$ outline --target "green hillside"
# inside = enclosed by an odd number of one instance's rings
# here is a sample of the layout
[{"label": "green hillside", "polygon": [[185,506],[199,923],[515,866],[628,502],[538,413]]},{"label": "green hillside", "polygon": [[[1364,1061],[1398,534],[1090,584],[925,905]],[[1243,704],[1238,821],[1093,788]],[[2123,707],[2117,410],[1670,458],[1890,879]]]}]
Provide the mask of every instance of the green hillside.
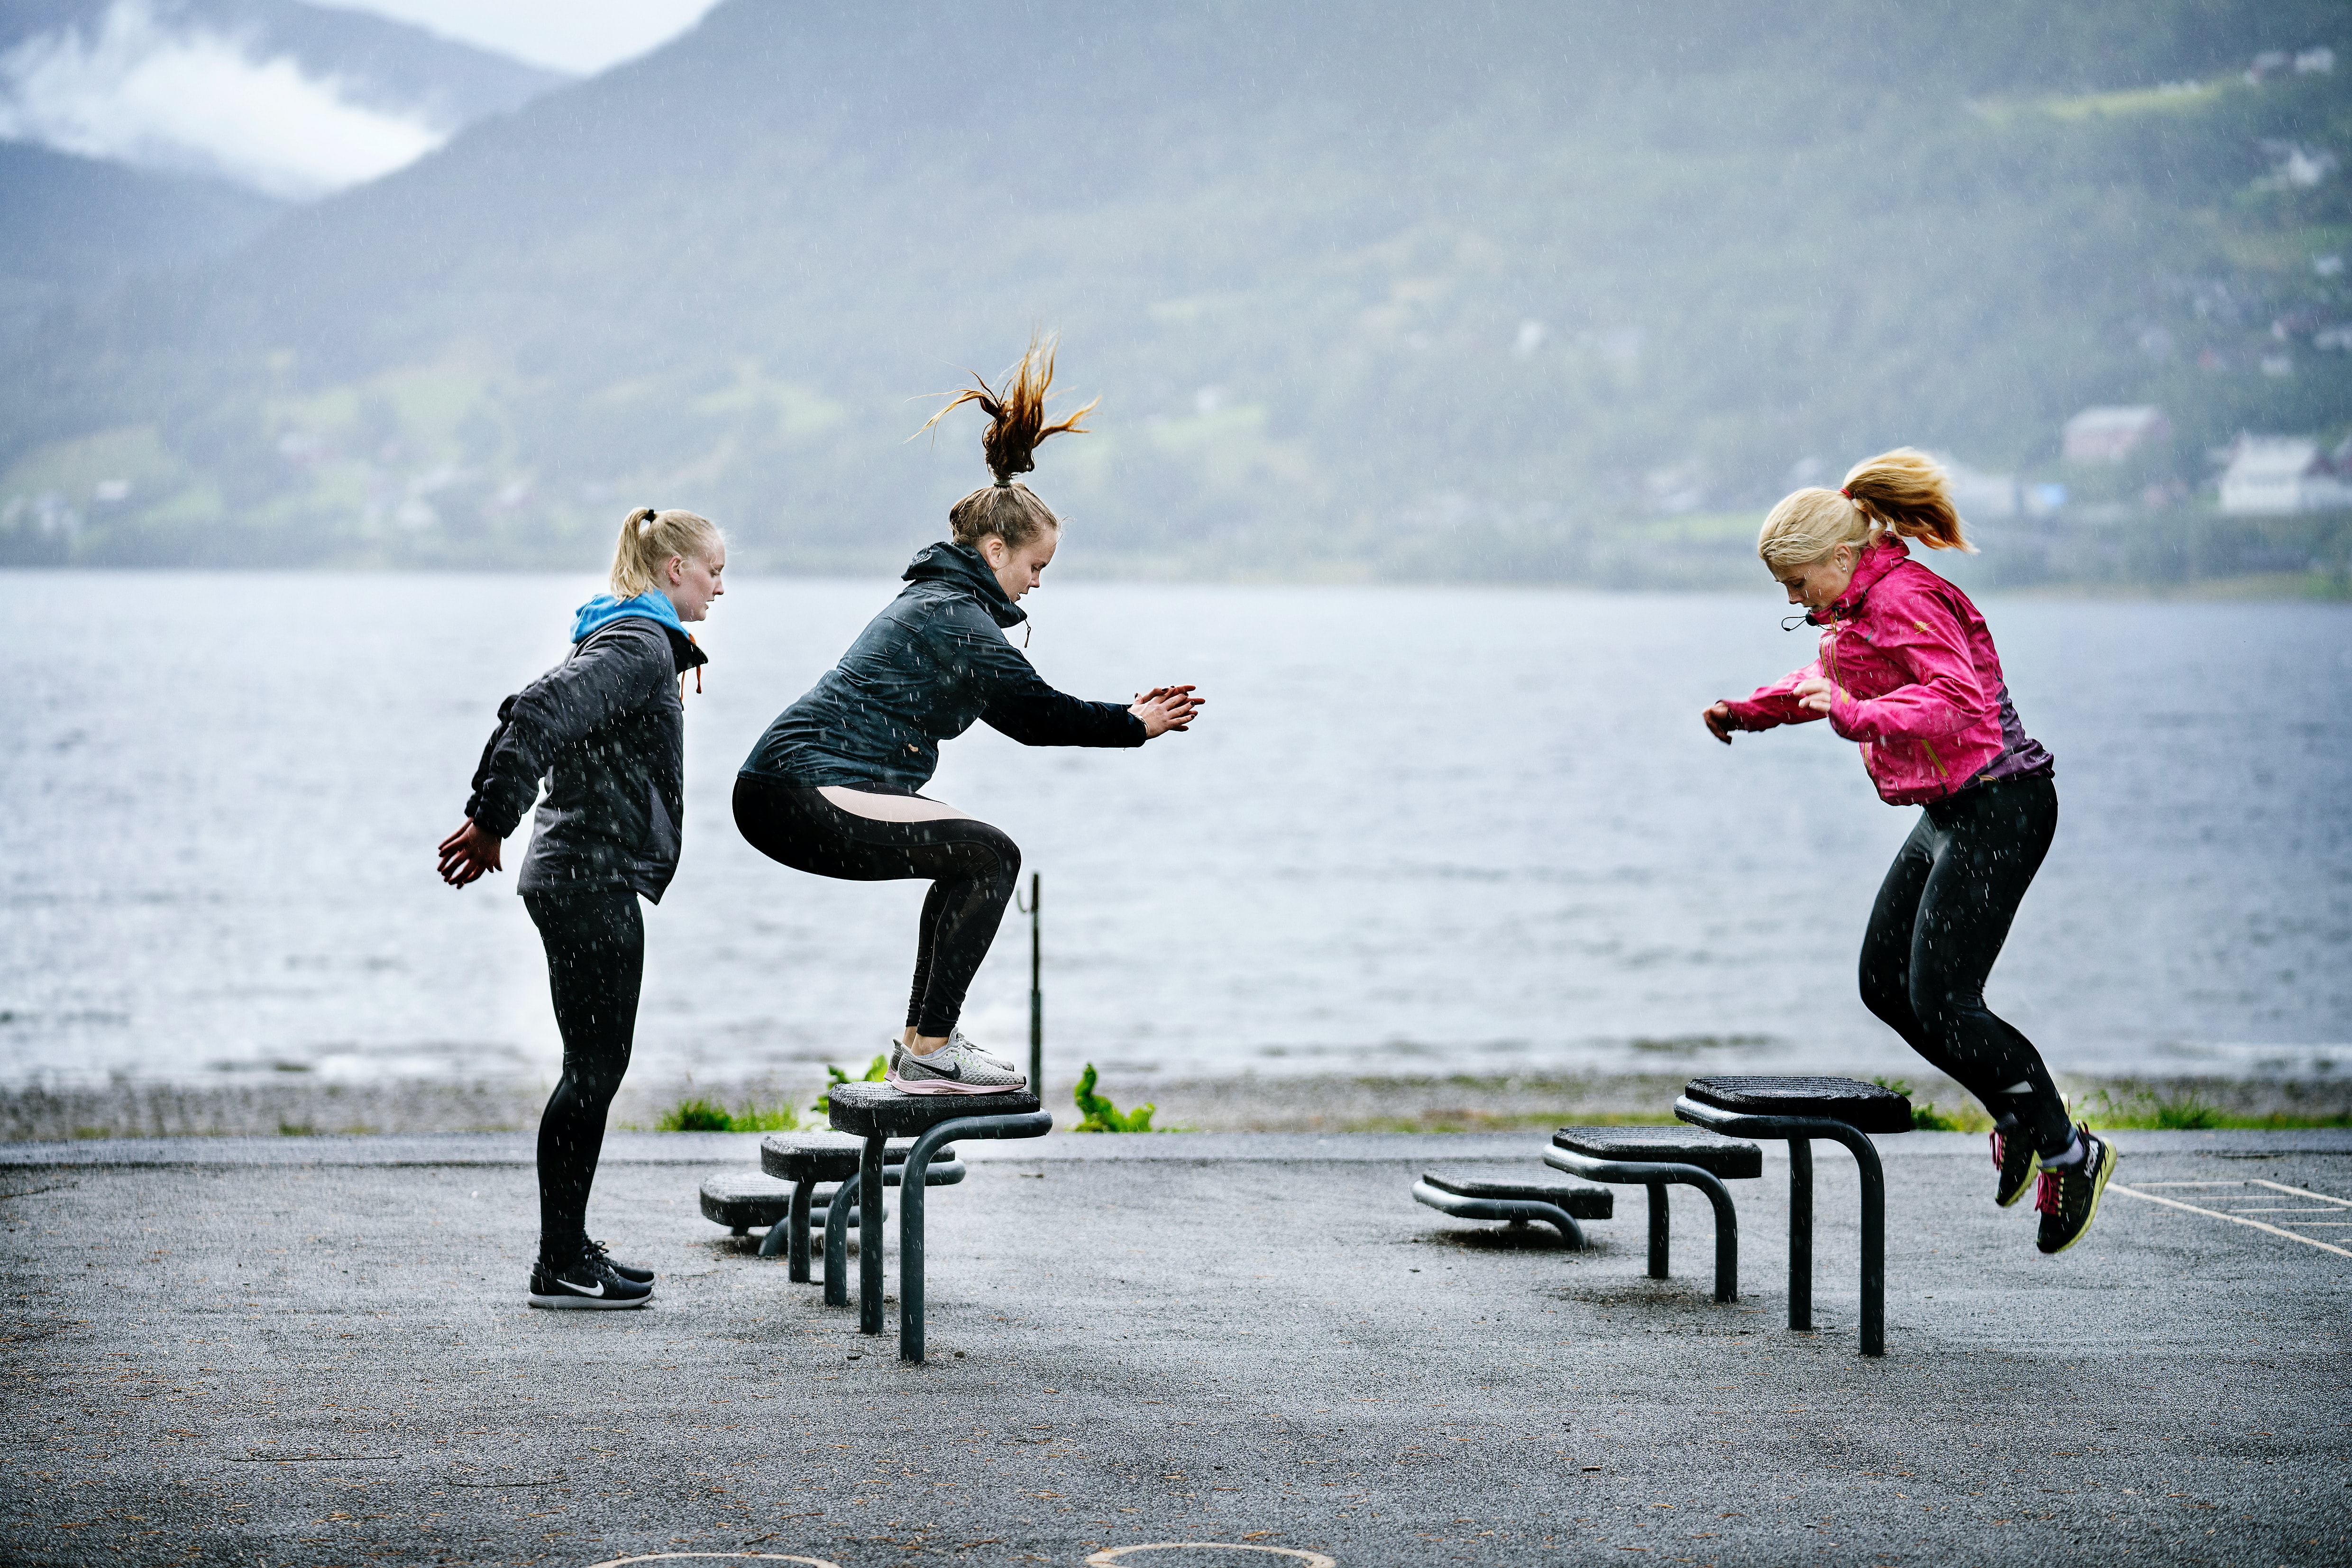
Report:
[{"label": "green hillside", "polygon": [[[736,0],[659,54],[473,129],[408,172],[297,214],[235,259],[46,321],[0,377],[0,559],[129,563],[573,563],[593,560],[627,506],[691,505],[727,522],[747,563],[818,569],[892,565],[980,474],[971,426],[909,445],[928,394],[1009,360],[1034,324],[1060,329],[1068,390],[1103,397],[1098,435],[1049,446],[1036,482],[1087,540],[1071,559],[1097,570],[1667,582],[1705,577],[1794,475],[1908,441],[1996,471],[2061,479],[2109,513],[2144,509],[2152,486],[2188,491],[2116,558],[2159,575],[2196,530],[2208,451],[2244,429],[2345,435],[2352,421],[2352,278],[2323,258],[2352,255],[2352,33],[2341,5],[2304,3],[1814,4],[1290,5],[808,5]],[[2162,404],[2175,445],[2123,473],[2062,474],[2057,426],[2086,403]],[[2325,47],[2336,68],[2246,70],[2256,54]],[[2286,552],[2339,549],[2329,524],[2301,524]]]}]

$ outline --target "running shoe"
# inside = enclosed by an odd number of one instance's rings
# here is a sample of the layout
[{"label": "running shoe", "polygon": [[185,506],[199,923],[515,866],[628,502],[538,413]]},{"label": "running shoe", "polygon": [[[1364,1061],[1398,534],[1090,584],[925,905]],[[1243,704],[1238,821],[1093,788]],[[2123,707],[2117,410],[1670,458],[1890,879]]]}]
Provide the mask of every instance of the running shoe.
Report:
[{"label": "running shoe", "polygon": [[[960,1043],[979,1058],[1008,1072],[1019,1072],[1019,1064],[980,1047],[961,1035],[960,1028],[951,1026],[949,1044]],[[903,1060],[912,1055],[902,1040],[893,1040],[890,1044],[887,1076],[896,1075]]]},{"label": "running shoe", "polygon": [[602,1258],[614,1273],[624,1280],[652,1287],[656,1279],[654,1271],[641,1266],[624,1263],[613,1258],[603,1242],[591,1239],[585,1243],[585,1248],[593,1257]]},{"label": "running shoe", "polygon": [[1996,1203],[2004,1208],[2016,1205],[2032,1186],[2040,1166],[2038,1152],[2021,1129],[2013,1127],[2007,1130],[1997,1128],[1990,1134],[1992,1159],[1998,1173]]},{"label": "running shoe", "polygon": [[1027,1079],[1010,1064],[978,1048],[958,1030],[952,1030],[947,1043],[927,1056],[905,1051],[887,1080],[904,1093],[927,1095],[1003,1093],[1026,1088]]},{"label": "running shoe", "polygon": [[602,1256],[583,1248],[570,1263],[552,1267],[543,1258],[534,1266],[530,1276],[529,1303],[535,1308],[589,1310],[613,1310],[640,1308],[647,1304],[653,1293],[650,1286],[622,1279]]},{"label": "running shoe", "polygon": [[2045,1166],[2041,1173],[2036,1206],[2041,1215],[2038,1247],[2043,1254],[2059,1254],[2078,1241],[2092,1223],[2119,1157],[2110,1143],[2095,1136],[2084,1124],[2077,1131],[2086,1145],[2084,1156],[2076,1163],[2053,1169]]}]

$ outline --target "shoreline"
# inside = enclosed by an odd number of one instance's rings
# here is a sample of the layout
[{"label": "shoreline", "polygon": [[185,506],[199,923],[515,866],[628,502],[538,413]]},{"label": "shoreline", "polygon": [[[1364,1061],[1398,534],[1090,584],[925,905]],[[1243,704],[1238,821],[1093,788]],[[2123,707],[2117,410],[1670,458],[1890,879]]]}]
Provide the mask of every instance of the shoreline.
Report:
[{"label": "shoreline", "polygon": [[[1100,1088],[1123,1108],[1154,1104],[1154,1130],[1229,1132],[1433,1132],[1528,1130],[1578,1122],[1666,1121],[1687,1073],[1266,1077],[1172,1079],[1134,1087],[1108,1080]],[[0,1086],[0,1142],[45,1142],[112,1138],[348,1135],[532,1131],[551,1085],[541,1081],[510,1080],[191,1084],[127,1080],[83,1087]],[[2297,1079],[2060,1074],[2060,1083],[2079,1115],[2106,1127],[2352,1126],[2352,1075]],[[824,1125],[807,1106],[814,1092],[805,1075],[713,1082],[663,1079],[625,1084],[609,1118],[614,1131],[652,1131],[665,1113],[689,1098],[708,1100],[736,1113],[792,1106],[802,1128]],[[1950,1080],[1925,1073],[1906,1075],[1915,1107],[1933,1106],[1948,1130],[1977,1131],[1988,1124],[1976,1103]],[[1070,1078],[1049,1077],[1045,1100],[1065,1131],[1076,1123]]]}]

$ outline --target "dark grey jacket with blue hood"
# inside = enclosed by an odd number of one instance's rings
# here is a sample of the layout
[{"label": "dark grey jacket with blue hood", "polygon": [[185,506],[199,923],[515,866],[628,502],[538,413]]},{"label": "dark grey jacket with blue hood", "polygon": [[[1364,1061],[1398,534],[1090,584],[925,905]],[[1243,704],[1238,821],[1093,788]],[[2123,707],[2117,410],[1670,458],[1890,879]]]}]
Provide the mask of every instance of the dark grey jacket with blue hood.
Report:
[{"label": "dark grey jacket with blue hood", "polygon": [[979,720],[1023,744],[1132,747],[1145,742],[1145,727],[1123,704],[1088,701],[1065,695],[1047,684],[1002,631],[1026,619],[975,550],[944,541],[921,550],[903,574],[908,584],[866,627],[833,670],[774,720],[740,772],[802,788],[840,786],[872,791],[919,791],[938,769],[940,742],[960,735]]},{"label": "dark grey jacket with blue hood", "polygon": [[530,848],[518,877],[519,893],[633,890],[657,903],[677,868],[683,812],[683,714],[678,677],[706,662],[665,595],[650,592],[627,601],[602,594],[580,607],[573,628],[573,646],[566,659],[500,704],[498,728],[484,749],[466,813],[479,827],[501,838],[510,836],[546,783]]}]

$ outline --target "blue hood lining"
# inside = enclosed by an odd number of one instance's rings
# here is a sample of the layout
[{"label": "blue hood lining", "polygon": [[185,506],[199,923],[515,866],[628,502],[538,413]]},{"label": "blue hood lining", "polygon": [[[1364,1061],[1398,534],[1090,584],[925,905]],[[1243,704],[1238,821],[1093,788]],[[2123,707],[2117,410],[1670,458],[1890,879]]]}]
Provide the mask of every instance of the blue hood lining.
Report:
[{"label": "blue hood lining", "polygon": [[668,597],[656,590],[651,590],[626,600],[611,594],[599,594],[577,607],[570,638],[575,645],[614,620],[631,616],[651,618],[684,637],[688,635]]}]

